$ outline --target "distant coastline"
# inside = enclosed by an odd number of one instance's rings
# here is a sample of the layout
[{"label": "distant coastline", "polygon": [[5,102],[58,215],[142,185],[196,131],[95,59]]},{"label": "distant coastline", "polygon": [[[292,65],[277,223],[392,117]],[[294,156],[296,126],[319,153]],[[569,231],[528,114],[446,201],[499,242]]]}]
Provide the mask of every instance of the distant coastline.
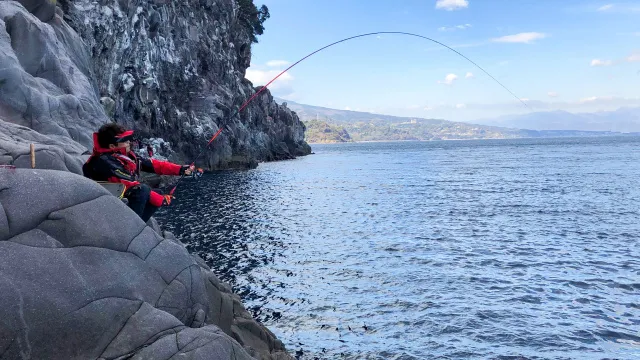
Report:
[{"label": "distant coastline", "polygon": [[617,137],[635,137],[640,136],[640,133],[634,133],[616,133],[604,134],[563,136],[560,135],[556,136],[529,136],[505,138],[478,138],[456,139],[436,139],[422,140],[418,139],[400,140],[366,140],[354,141],[356,140],[340,142],[336,141],[328,142],[306,142],[310,145],[329,145],[348,144],[371,143],[385,143],[408,142],[427,142],[450,141],[480,141],[503,140],[515,140],[538,139],[569,139],[573,138],[577,139],[584,138]]}]

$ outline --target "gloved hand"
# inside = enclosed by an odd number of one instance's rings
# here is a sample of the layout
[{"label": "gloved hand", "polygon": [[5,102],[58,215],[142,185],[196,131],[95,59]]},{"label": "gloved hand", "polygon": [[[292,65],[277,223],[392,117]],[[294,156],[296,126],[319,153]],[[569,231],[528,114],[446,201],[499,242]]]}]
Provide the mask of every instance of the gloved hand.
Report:
[{"label": "gloved hand", "polygon": [[167,206],[171,204],[172,199],[176,198],[172,195],[163,195],[164,200],[163,201],[163,206]]},{"label": "gloved hand", "polygon": [[180,175],[190,176],[194,170],[195,168],[195,166],[191,165],[183,165],[180,170]]}]

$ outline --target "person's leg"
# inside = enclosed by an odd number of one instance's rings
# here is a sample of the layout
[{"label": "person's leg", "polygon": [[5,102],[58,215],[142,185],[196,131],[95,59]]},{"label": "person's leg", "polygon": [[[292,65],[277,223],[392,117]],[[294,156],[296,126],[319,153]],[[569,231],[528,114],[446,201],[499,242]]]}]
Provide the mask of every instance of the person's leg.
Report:
[{"label": "person's leg", "polygon": [[145,211],[150,197],[151,189],[148,185],[144,184],[140,184],[128,189],[124,196],[128,201],[128,206],[146,222],[144,219]]},{"label": "person's leg", "polygon": [[159,208],[148,203],[147,203],[143,213],[141,216],[142,220],[146,223],[153,215]]}]

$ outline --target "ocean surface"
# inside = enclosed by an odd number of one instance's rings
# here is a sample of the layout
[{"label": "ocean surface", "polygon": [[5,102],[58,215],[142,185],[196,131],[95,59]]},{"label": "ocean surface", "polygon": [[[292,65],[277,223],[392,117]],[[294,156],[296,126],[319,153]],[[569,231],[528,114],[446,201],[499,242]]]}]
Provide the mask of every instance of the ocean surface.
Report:
[{"label": "ocean surface", "polygon": [[605,137],[595,138],[374,143],[314,145],[315,154],[295,160],[261,164],[256,170],[209,173],[198,181],[187,180],[178,188],[173,205],[157,214],[160,222],[203,258],[241,295],[246,306],[283,341],[291,353],[305,359],[640,359],[640,137]]}]

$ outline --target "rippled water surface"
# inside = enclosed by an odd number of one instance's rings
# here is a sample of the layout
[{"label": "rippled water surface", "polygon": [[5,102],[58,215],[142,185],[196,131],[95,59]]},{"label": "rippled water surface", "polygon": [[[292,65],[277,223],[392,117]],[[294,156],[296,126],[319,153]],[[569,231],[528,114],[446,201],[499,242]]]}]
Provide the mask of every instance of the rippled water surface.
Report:
[{"label": "rippled water surface", "polygon": [[284,341],[291,353],[307,359],[640,359],[640,138],[617,138],[381,143],[312,146],[316,154],[291,161],[262,164],[255,170],[206,174],[200,181],[181,184],[174,205],[158,214],[162,224],[182,239],[240,293],[247,307]]}]

